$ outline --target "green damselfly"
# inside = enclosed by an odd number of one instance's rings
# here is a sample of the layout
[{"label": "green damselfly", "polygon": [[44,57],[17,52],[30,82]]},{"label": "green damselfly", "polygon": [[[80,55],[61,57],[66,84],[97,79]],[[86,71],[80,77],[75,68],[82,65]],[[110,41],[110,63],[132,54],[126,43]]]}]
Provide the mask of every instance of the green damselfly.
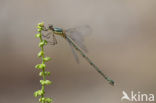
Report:
[{"label": "green damselfly", "polygon": [[[88,32],[90,27],[88,26],[83,26],[80,28],[73,28],[65,30],[61,28],[56,28],[52,26],[54,25],[49,25],[48,28],[45,28],[45,32],[46,31],[50,30],[52,33],[53,37],[53,41],[49,43],[51,43],[53,45],[57,44],[57,42],[55,36],[56,35],[58,35],[64,38],[69,44],[72,48],[72,50],[77,62],[78,62],[78,60],[77,56],[74,51],[73,49],[74,47],[76,51],[78,51],[85,60],[105,79],[112,85],[114,85],[114,81],[104,74],[91,60],[82,50],[87,51],[85,45],[82,44],[83,38],[82,39],[82,34],[85,34],[84,30],[81,31],[81,29],[86,29]],[[47,36],[46,34],[45,37],[49,38],[49,32]]]}]

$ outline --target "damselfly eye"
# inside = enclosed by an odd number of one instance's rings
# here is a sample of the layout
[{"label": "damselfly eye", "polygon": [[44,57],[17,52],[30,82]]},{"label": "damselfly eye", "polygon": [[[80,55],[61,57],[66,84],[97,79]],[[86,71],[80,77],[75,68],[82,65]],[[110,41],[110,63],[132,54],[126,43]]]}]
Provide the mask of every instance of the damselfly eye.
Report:
[{"label": "damselfly eye", "polygon": [[53,25],[49,25],[49,29],[54,30]]}]

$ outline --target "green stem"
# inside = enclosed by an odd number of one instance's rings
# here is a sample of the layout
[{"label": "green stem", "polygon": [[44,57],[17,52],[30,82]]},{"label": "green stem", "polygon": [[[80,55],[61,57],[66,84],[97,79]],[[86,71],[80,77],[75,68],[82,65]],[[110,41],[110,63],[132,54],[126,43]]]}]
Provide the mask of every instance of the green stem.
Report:
[{"label": "green stem", "polygon": [[50,60],[52,59],[49,57],[45,57],[44,51],[44,47],[47,43],[47,41],[42,38],[42,31],[44,31],[43,27],[44,28],[45,28],[44,25],[43,21],[42,23],[39,23],[37,27],[38,34],[35,35],[36,37],[40,39],[40,41],[39,46],[41,50],[40,51],[38,54],[38,57],[40,57],[42,61],[42,63],[40,64],[38,64],[34,67],[37,69],[42,70],[39,74],[41,77],[42,75],[42,80],[40,80],[41,86],[41,90],[39,90],[35,92],[34,91],[34,96],[36,97],[41,96],[39,100],[39,102],[44,103],[51,103],[52,101],[52,99],[50,98],[45,98],[45,87],[46,85],[50,85],[52,82],[50,80],[46,80],[46,76],[50,75],[50,72],[46,71],[45,66],[46,68],[45,62],[49,61]]},{"label": "green stem", "polygon": [[[41,96],[43,98],[44,98],[45,92],[45,85],[42,85],[42,89],[43,93]],[[45,75],[45,68],[42,69],[43,74],[42,78],[43,76],[43,80],[46,80]],[[40,38],[40,42],[44,41],[43,40],[42,37],[42,33],[40,31],[39,33],[41,34]],[[44,60],[44,53],[42,56],[42,64],[45,64],[43,58]],[[45,47],[41,46],[41,51],[44,52],[44,48]],[[45,102],[43,101],[42,101],[43,103]]]}]

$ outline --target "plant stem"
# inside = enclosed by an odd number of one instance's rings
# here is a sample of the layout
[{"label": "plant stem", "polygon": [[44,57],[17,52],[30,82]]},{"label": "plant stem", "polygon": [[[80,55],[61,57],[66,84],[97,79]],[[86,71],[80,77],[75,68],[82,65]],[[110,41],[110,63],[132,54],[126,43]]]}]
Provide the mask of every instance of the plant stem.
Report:
[{"label": "plant stem", "polygon": [[[45,85],[42,84],[42,88],[43,94],[42,93],[41,97],[44,98],[45,92]],[[43,74],[42,78],[43,76],[43,80],[47,80],[45,79],[45,75],[44,71],[45,73],[45,68],[42,69]],[[44,53],[42,56],[42,64],[44,64],[44,59],[43,61],[44,57]],[[44,52],[44,48],[45,47],[41,46],[41,52]],[[43,41],[42,36],[41,34],[40,38],[40,42],[42,42]],[[42,34],[41,31],[38,33]],[[44,101],[42,102],[44,103]]]},{"label": "plant stem", "polygon": [[47,43],[47,41],[42,38],[43,34],[42,36],[42,29],[44,32],[44,23],[39,23],[37,27],[38,29],[38,34],[36,34],[36,37],[41,39],[40,40],[39,46],[41,50],[40,51],[38,54],[38,57],[40,57],[42,61],[42,62],[41,64],[37,64],[35,67],[35,68],[40,69],[43,71],[38,75],[42,76],[42,80],[40,80],[41,85],[41,87],[42,85],[41,90],[39,90],[35,92],[34,91],[34,96],[37,97],[37,96],[41,96],[39,100],[39,102],[44,103],[51,103],[52,101],[52,99],[50,98],[45,98],[45,85],[50,85],[51,83],[51,81],[50,80],[46,80],[46,76],[50,75],[50,73],[51,72],[45,71],[45,66],[46,68],[45,62],[49,61],[50,60],[52,59],[49,57],[45,57],[44,48],[44,47]]}]

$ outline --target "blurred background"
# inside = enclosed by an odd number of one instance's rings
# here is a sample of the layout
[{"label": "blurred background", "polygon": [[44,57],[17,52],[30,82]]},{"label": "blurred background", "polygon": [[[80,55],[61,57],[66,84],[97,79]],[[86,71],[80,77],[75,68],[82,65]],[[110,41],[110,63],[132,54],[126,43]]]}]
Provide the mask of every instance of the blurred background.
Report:
[{"label": "blurred background", "polygon": [[[156,80],[155,82],[156,74],[156,0],[0,0],[0,75],[0,103],[38,103],[38,99],[33,96],[33,92],[41,88],[39,81],[41,79],[38,75],[39,71],[34,68],[34,66],[42,61],[36,56],[40,49],[38,46],[39,40],[34,37],[37,32],[35,27],[38,23],[43,21],[47,24],[53,24],[54,26],[61,27],[66,29],[86,24],[90,25],[93,31],[91,35],[85,37],[85,43],[89,52],[87,54],[101,69],[101,70],[115,81],[115,86],[110,86],[79,54],[80,64],[76,63],[67,42],[62,37],[57,37],[58,45],[54,46],[46,46],[46,55],[52,57],[52,61],[47,63],[47,69],[53,74],[47,78],[54,83],[46,88],[46,97],[52,97],[55,103],[121,103],[122,92],[124,89],[130,96],[130,91],[145,93],[149,93],[156,94]],[[124,100],[123,103],[129,103],[128,101]]]}]

